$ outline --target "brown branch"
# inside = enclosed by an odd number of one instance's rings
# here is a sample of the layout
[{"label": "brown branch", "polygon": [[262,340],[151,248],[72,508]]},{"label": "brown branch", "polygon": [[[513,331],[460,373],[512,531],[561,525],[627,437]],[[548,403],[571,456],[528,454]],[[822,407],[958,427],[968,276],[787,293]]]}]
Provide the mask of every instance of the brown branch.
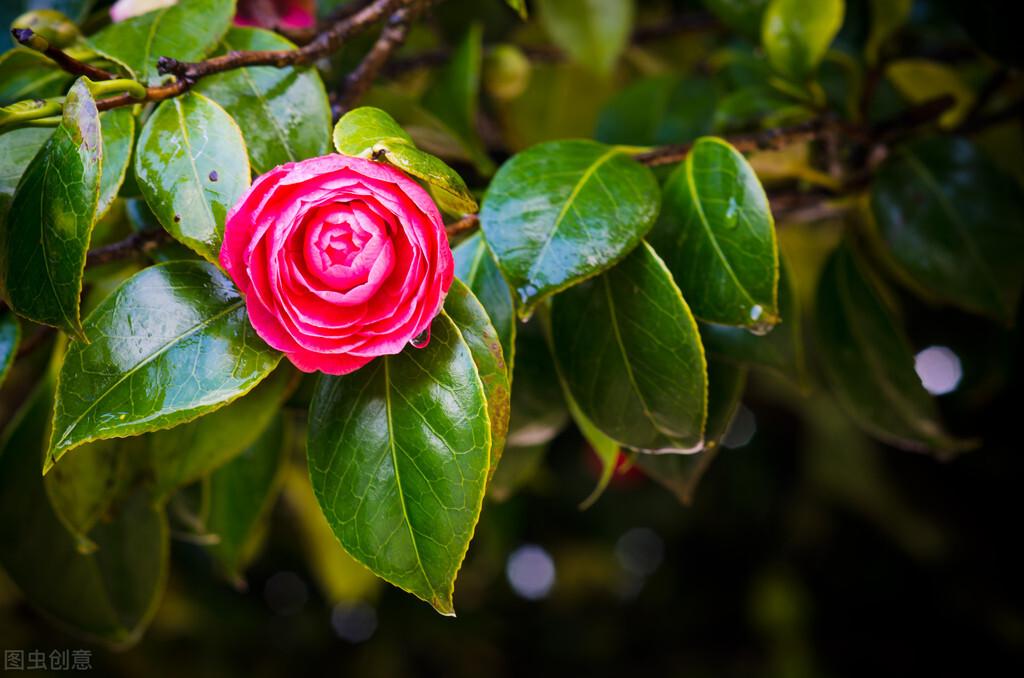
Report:
[{"label": "brown branch", "polygon": [[338,110],[334,112],[336,117],[350,109],[367,91],[389,58],[404,42],[408,34],[410,24],[414,17],[415,11],[413,5],[400,8],[392,14],[375,43],[356,68],[347,75],[342,93],[337,106]]},{"label": "brown branch", "polygon": [[86,267],[92,267],[130,258],[138,255],[150,253],[160,246],[171,241],[171,237],[168,232],[162,229],[151,229],[136,233],[120,241],[93,249],[88,252],[86,262]]},{"label": "brown branch", "polygon": [[479,226],[479,218],[477,214],[469,214],[456,221],[445,225],[446,233],[449,239],[457,235],[474,230]]},{"label": "brown branch", "polygon": [[[166,56],[159,57],[156,68],[160,73],[175,76],[176,80],[168,84],[147,87],[145,100],[156,102],[177,96],[187,91],[203,77],[241,68],[256,66],[284,67],[309,65],[339,49],[345,40],[367,29],[393,11],[411,4],[414,0],[375,0],[358,11],[337,21],[301,48],[293,50],[271,50],[231,51],[226,54],[198,62],[182,62]],[[140,101],[128,94],[124,94],[97,101],[98,109],[105,110],[136,103]]]},{"label": "brown branch", "polygon": [[41,53],[56,63],[65,71],[76,76],[85,76],[94,81],[118,79],[116,75],[110,72],[81,61],[72,57],[63,51],[51,45],[46,39],[29,28],[16,28],[11,30],[11,34],[17,43]]}]

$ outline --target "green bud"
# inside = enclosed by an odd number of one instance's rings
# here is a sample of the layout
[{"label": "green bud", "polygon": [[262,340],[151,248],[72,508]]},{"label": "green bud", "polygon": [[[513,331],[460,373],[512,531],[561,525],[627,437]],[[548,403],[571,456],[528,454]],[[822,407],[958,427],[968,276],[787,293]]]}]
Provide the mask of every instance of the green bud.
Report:
[{"label": "green bud", "polygon": [[70,19],[56,10],[42,9],[25,13],[15,19],[11,25],[11,29],[30,29],[37,35],[43,38],[51,45],[59,49],[69,46],[78,40],[81,36],[79,29]]},{"label": "green bud", "polygon": [[483,67],[483,77],[484,85],[490,95],[499,100],[511,100],[521,95],[526,89],[529,83],[532,67],[527,57],[518,47],[508,44],[500,44],[491,49],[485,57]]}]

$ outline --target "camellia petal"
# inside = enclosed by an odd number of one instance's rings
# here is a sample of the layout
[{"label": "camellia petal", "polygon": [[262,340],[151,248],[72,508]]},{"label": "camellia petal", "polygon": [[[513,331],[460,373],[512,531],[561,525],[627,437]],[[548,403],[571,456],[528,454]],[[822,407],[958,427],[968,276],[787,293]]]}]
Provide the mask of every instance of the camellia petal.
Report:
[{"label": "camellia petal", "polygon": [[299,370],[341,374],[352,372],[378,356],[396,354],[426,332],[442,306],[454,274],[454,263],[439,211],[426,191],[396,168],[369,160],[334,154],[279,166],[259,178],[228,214],[220,261],[245,297],[253,327],[268,344],[285,353]]}]

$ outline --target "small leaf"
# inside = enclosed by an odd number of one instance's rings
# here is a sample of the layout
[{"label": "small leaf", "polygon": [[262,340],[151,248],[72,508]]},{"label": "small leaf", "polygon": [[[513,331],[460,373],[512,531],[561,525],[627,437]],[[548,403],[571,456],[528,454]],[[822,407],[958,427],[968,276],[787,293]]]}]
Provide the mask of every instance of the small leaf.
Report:
[{"label": "small leaf", "polygon": [[604,434],[632,449],[687,451],[702,446],[706,409],[706,366],[697,326],[667,268],[646,242],[605,275],[556,296],[550,309],[553,350],[558,369],[581,412]]},{"label": "small leaf", "polygon": [[79,304],[86,254],[97,214],[103,158],[100,120],[96,105],[84,81],[80,79],[68,94],[61,123],[24,172],[14,196],[0,234],[0,290],[11,308],[21,315],[37,322],[58,327],[75,336],[82,335]]},{"label": "small leaf", "polygon": [[0,443],[0,565],[26,598],[47,615],[88,636],[121,645],[134,643],[152,616],[166,583],[169,539],[164,513],[141,491],[134,492],[111,520],[98,524],[91,535],[98,547],[92,554],[84,554],[51,509],[39,471],[45,434],[53,400],[50,385],[43,385],[27,403]]},{"label": "small leaf", "polygon": [[139,149],[136,155],[135,172],[139,186],[147,203],[160,222],[171,235],[213,263],[217,263],[227,213],[250,185],[250,170],[245,144],[238,126],[220,106],[200,94],[190,93],[161,103],[146,123],[139,138]]},{"label": "small leaf", "polygon": [[525,0],[506,0],[506,4],[514,10],[519,15],[521,19],[526,20],[528,17],[528,12]]},{"label": "small leaf", "polygon": [[716,361],[708,360],[708,415],[705,437],[705,448],[696,454],[688,455],[659,455],[639,454],[634,457],[634,461],[641,470],[654,480],[668,489],[685,505],[690,505],[699,482],[719,451],[719,444],[724,437],[740,404],[747,380],[746,368]]},{"label": "small leaf", "polygon": [[[250,67],[214,75],[201,79],[195,88],[222,106],[238,124],[243,134],[254,174],[260,175],[281,164],[324,155],[329,150],[330,108],[322,80],[315,68]],[[286,39],[272,32],[258,29],[234,27],[222,41],[220,53],[238,50],[294,50],[294,45]]]},{"label": "small leaf", "polygon": [[378,157],[411,175],[420,179],[437,191],[433,193],[441,208],[450,213],[459,215],[477,212],[477,204],[460,176],[437,157],[417,149],[408,133],[385,111],[371,107],[360,107],[346,113],[335,126],[333,137],[336,149],[341,153],[352,156],[377,159]]},{"label": "small leaf", "polygon": [[426,348],[380,358],[347,377],[321,377],[310,412],[308,450],[311,479],[322,510],[345,549],[380,577],[426,601],[443,614],[453,615],[452,596],[454,581],[479,517],[488,474],[491,437],[485,392],[469,347],[454,323],[442,313],[433,323],[431,341]]},{"label": "small leaf", "polygon": [[573,419],[584,438],[594,452],[601,464],[601,473],[597,483],[591,493],[580,503],[579,508],[585,510],[593,505],[601,497],[608,486],[615,472],[621,452],[619,444],[599,430],[583,413],[567,391],[565,391],[566,401]]},{"label": "small leaf", "polygon": [[933,449],[944,455],[963,449],[963,445],[947,436],[939,421],[935,402],[925,390],[914,368],[914,354],[896,319],[884,303],[873,283],[865,275],[851,251],[844,244],[833,254],[825,266],[817,289],[815,319],[818,348],[822,356],[822,363],[838,398],[853,419],[867,432],[891,444],[915,450]]},{"label": "small leaf", "polygon": [[893,85],[910,103],[921,104],[945,96],[953,97],[955,104],[940,117],[939,121],[942,128],[951,129],[957,126],[971,110],[975,98],[972,88],[960,76],[957,71],[948,66],[924,59],[903,59],[886,64],[885,75]]},{"label": "small leaf", "polygon": [[238,456],[210,476],[210,503],[206,526],[210,533],[217,535],[219,540],[208,548],[222,570],[230,578],[239,579],[252,556],[260,531],[260,521],[266,517],[283,484],[289,449],[287,442],[288,428],[282,416],[276,416],[266,430]]},{"label": "small leaf", "polygon": [[713,82],[707,78],[695,77],[659,76],[639,80],[616,94],[603,108],[597,124],[595,137],[604,143],[634,145],[659,145],[683,143],[710,132],[716,108],[717,96]]},{"label": "small leaf", "polygon": [[923,294],[1012,324],[1024,284],[1024,270],[1019,259],[1024,247],[1024,204],[1018,184],[995,167],[974,145],[963,139],[942,137],[929,139],[896,150],[879,170],[872,187],[871,204],[879,234],[887,246],[887,253],[904,279]]},{"label": "small leaf", "polygon": [[[0,134],[0,201],[8,201],[12,199],[18,184],[28,165],[47,141],[53,134],[55,130],[44,128],[23,128]],[[5,213],[0,208],[0,218]]]},{"label": "small leaf", "polygon": [[158,84],[164,77],[157,70],[158,57],[164,56],[187,62],[199,61],[213,50],[229,28],[235,13],[235,0],[179,0],[177,3],[110,25],[89,38],[87,43],[99,53],[123,65],[140,81],[148,85]]},{"label": "small leaf", "polygon": [[100,183],[100,191],[97,209],[97,221],[106,214],[122,186],[131,159],[134,142],[135,126],[135,119],[129,108],[121,108],[105,112],[100,115],[103,155],[102,177]]},{"label": "small leaf", "polygon": [[806,367],[804,355],[802,320],[799,304],[788,267],[784,265],[780,267],[779,302],[780,323],[767,336],[758,336],[739,328],[710,324],[701,324],[702,340],[708,355],[734,364],[768,368],[803,385],[806,378]]},{"label": "small leaf", "polygon": [[756,39],[760,37],[762,19],[768,0],[703,0],[704,5],[724,23],[747,38]]},{"label": "small leaf", "polygon": [[514,351],[516,332],[516,320],[514,304],[508,285],[505,281],[494,257],[481,235],[477,232],[454,248],[455,275],[466,284],[484,307],[498,334],[506,364],[511,376],[514,362]]},{"label": "small leaf", "polygon": [[16,102],[28,99],[45,99],[61,95],[65,92],[72,77],[46,56],[34,50],[22,47],[17,47],[0,55],[0,106],[7,106]]},{"label": "small leaf", "polygon": [[59,377],[53,429],[46,466],[52,466],[64,453],[81,444],[94,440],[135,435],[181,424],[223,406],[248,392],[275,368],[281,355],[265,346],[248,322],[244,301],[226,277],[212,265],[196,261],[181,261],[150,267],[134,275],[98,306],[85,322],[86,342],[73,342],[66,355]]},{"label": "small leaf", "polygon": [[0,314],[0,386],[2,386],[17,354],[21,333],[20,324],[15,315],[7,309],[1,309]]},{"label": "small leaf", "polygon": [[449,290],[444,307],[444,312],[455,323],[469,347],[486,395],[491,434],[490,468],[488,478],[492,477],[501,457],[508,431],[510,411],[510,372],[505,360],[498,334],[491,322],[484,307],[464,283],[456,279]]},{"label": "small leaf", "polygon": [[499,169],[486,195],[480,217],[486,241],[495,255],[504,274],[518,296],[520,317],[527,318],[540,300],[606,270],[631,251],[652,226],[659,210],[658,185],[651,171],[618,149],[589,141],[576,140],[543,143],[514,156]]},{"label": "small leaf", "polygon": [[182,486],[195,482],[233,459],[256,441],[279,411],[290,390],[295,372],[289,369],[281,368],[265,379],[249,393],[228,405],[196,419],[169,429],[154,432],[149,437],[149,462],[157,496],[166,497]]},{"label": "small leaf", "polygon": [[770,0],[764,14],[762,25],[762,42],[769,59],[777,71],[794,80],[804,80],[813,73],[824,56],[843,23],[844,9],[844,0]]},{"label": "small leaf", "polygon": [[633,0],[537,0],[536,9],[540,23],[556,45],[566,51],[574,61],[604,76],[609,75],[628,42],[632,30],[635,11]]},{"label": "small leaf", "polygon": [[870,64],[877,63],[882,48],[885,44],[910,17],[913,0],[871,0],[870,6],[871,22],[870,30],[865,48],[865,56]]},{"label": "small leaf", "polygon": [[483,30],[480,23],[473,24],[444,67],[440,69],[422,101],[424,108],[432,113],[450,130],[480,174],[488,176],[494,173],[494,166],[479,138],[477,127],[483,51]]},{"label": "small leaf", "polygon": [[703,321],[743,327],[762,334],[778,322],[777,282],[778,278],[778,253],[773,219],[765,192],[746,159],[724,140],[706,137],[697,141],[683,164],[676,168],[666,181],[661,216],[651,236],[651,243],[663,258],[697,317]]}]

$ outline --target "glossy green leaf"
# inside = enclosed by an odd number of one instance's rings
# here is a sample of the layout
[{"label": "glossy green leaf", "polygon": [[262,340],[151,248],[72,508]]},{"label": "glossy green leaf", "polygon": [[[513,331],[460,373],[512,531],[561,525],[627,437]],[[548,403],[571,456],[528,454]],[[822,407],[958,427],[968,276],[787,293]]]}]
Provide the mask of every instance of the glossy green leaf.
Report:
[{"label": "glossy green leaf", "polygon": [[640,80],[622,90],[605,105],[598,120],[595,136],[598,140],[606,143],[630,145],[662,145],[688,142],[711,131],[717,98],[715,87],[710,79],[698,77],[659,76]]},{"label": "glossy green leaf", "polygon": [[151,85],[159,83],[164,77],[157,70],[158,57],[165,56],[185,62],[198,61],[211,52],[228,30],[235,13],[235,0],[180,0],[175,4],[110,25],[89,38],[88,42],[96,51],[125,66],[141,82]]},{"label": "glossy green leaf", "polygon": [[626,47],[632,30],[635,11],[633,0],[537,0],[536,11],[540,22],[555,44],[569,54],[574,61],[602,75],[610,74],[619,57]]},{"label": "glossy green leaf", "polygon": [[8,309],[1,309],[0,314],[0,386],[2,386],[9,370],[17,354],[21,333],[20,324],[16,316]]},{"label": "glossy green leaf", "polygon": [[219,541],[208,548],[223,572],[231,578],[238,579],[251,558],[260,533],[260,524],[270,509],[282,486],[287,463],[289,448],[287,439],[288,427],[281,416],[277,416],[260,436],[238,456],[210,476],[210,503],[206,526],[210,533],[217,535]]},{"label": "glossy green leaf", "polygon": [[456,325],[470,349],[487,398],[488,416],[491,428],[490,477],[494,474],[500,460],[507,436],[510,412],[510,371],[506,363],[498,333],[493,326],[485,308],[469,288],[460,279],[454,279],[445,301],[444,311]]},{"label": "glossy green leaf", "polygon": [[348,111],[338,122],[333,133],[335,147],[340,153],[358,157],[381,159],[422,180],[430,186],[439,206],[447,212],[462,215],[477,211],[477,204],[460,176],[440,159],[417,148],[408,133],[386,112],[377,108],[365,106]]},{"label": "glossy green leaf", "polygon": [[601,474],[592,492],[580,503],[579,508],[584,510],[590,507],[601,497],[613,478],[621,452],[620,445],[614,440],[603,433],[580,409],[573,399],[570,393],[566,392],[566,401],[573,419],[576,425],[601,464]]},{"label": "glossy green leaf", "polygon": [[482,236],[478,232],[459,244],[453,251],[455,266],[455,275],[471,289],[473,293],[484,307],[498,335],[505,361],[511,375],[514,363],[514,352],[516,332],[516,318],[514,304],[510,290],[502,275],[497,263]]},{"label": "glossy green leaf", "polygon": [[873,64],[877,62],[882,48],[885,44],[910,17],[913,0],[871,0],[870,6],[871,12],[871,22],[869,34],[865,47],[865,55],[869,63]]},{"label": "glossy green leaf", "polygon": [[68,94],[61,123],[25,171],[16,190],[0,235],[0,290],[10,307],[21,315],[37,322],[58,327],[74,335],[82,334],[79,306],[83,271],[91,234],[97,214],[103,158],[100,119],[95,103],[84,81],[80,79]]},{"label": "glossy green leaf", "polygon": [[703,0],[703,4],[723,22],[746,37],[754,39],[759,38],[762,22],[762,18],[769,0]]},{"label": "glossy green leaf", "polygon": [[778,278],[778,252],[773,219],[765,191],[746,159],[724,140],[706,137],[698,140],[683,163],[672,172],[665,185],[661,215],[650,241],[666,263],[696,316],[703,321],[743,327],[762,334],[778,322],[777,282]]},{"label": "glossy green leaf", "polygon": [[212,262],[217,263],[227,213],[248,187],[250,182],[250,167],[242,134],[234,120],[217,104],[200,94],[192,93],[162,102],[147,121],[140,136],[135,163],[135,175],[147,203],[166,230],[178,240]]},{"label": "glossy green leaf", "polygon": [[[253,67],[230,71],[202,79],[195,89],[221,105],[239,125],[243,134],[254,174],[260,175],[281,164],[324,155],[328,152],[331,113],[323,83],[315,68],[298,68]],[[221,52],[240,50],[281,50],[294,49],[294,45],[286,39],[272,32],[258,29],[234,27],[223,40]]]},{"label": "glossy green leaf", "polygon": [[111,516],[111,508],[124,501],[134,479],[136,471],[144,461],[147,441],[143,436],[98,441],[84,445],[62,463],[54,467],[44,478],[44,485],[55,515],[76,540],[80,551],[86,553],[94,551],[96,546],[89,535],[98,522]]},{"label": "glossy green leaf", "polygon": [[491,438],[486,396],[469,347],[454,323],[444,313],[433,321],[431,343],[422,350],[408,349],[398,355],[379,358],[362,369],[344,377],[322,376],[310,411],[308,449],[310,472],[316,497],[345,550],[379,576],[427,601],[442,614],[453,614],[452,597],[454,582],[478,520],[488,473]]},{"label": "glossy green leaf", "polygon": [[702,446],[706,411],[706,364],[696,323],[664,263],[645,242],[622,262],[604,275],[556,296],[550,309],[553,350],[559,372],[582,413],[603,433],[627,447],[645,450],[689,450]]},{"label": "glossy green leaf", "polygon": [[158,496],[165,497],[184,485],[195,482],[235,458],[254,443],[280,410],[294,383],[295,371],[282,367],[255,387],[251,392],[228,405],[187,423],[155,432],[149,436],[149,461]]},{"label": "glossy green leaf", "polygon": [[547,445],[569,424],[570,418],[565,400],[557,379],[552,378],[557,374],[549,346],[538,319],[518,327],[515,345],[517,359],[513,370],[510,424],[509,428],[508,445],[522,448]]},{"label": "glossy green leaf", "polygon": [[804,354],[802,320],[799,304],[788,267],[784,265],[780,267],[779,296],[780,323],[767,336],[758,336],[740,328],[711,324],[702,324],[700,329],[703,343],[708,355],[735,364],[766,368],[777,372],[802,384],[806,377],[806,367]]},{"label": "glossy green leaf", "polygon": [[134,492],[111,520],[97,524],[92,535],[98,548],[92,554],[84,554],[51,509],[39,471],[52,402],[49,386],[44,386],[32,397],[5,435],[0,450],[0,560],[7,575],[34,606],[79,633],[117,644],[128,644],[137,639],[155,611],[166,580],[168,555],[168,532],[164,515],[142,491]]},{"label": "glossy green leaf", "polygon": [[1019,185],[996,168],[974,145],[963,139],[940,137],[919,142],[896,150],[879,170],[872,187],[871,204],[878,231],[887,246],[887,253],[905,279],[931,297],[1010,323],[1014,320],[1024,282],[1024,270],[1019,257],[1024,248],[1024,202]]},{"label": "glossy green leaf", "polygon": [[540,144],[514,156],[499,169],[486,195],[480,217],[485,237],[504,274],[518,296],[520,317],[527,318],[540,300],[606,270],[630,252],[653,225],[659,210],[658,186],[652,172],[619,149],[590,141],[574,140]]},{"label": "glossy green leaf", "polygon": [[440,69],[424,96],[422,103],[425,109],[434,114],[453,134],[479,173],[490,176],[494,171],[494,166],[480,140],[477,131],[477,119],[479,106],[483,45],[483,27],[479,24],[473,24],[444,67]]},{"label": "glossy green leaf", "polygon": [[0,106],[5,106],[27,99],[40,98],[44,99],[61,95],[65,92],[72,76],[58,66],[51,60],[37,51],[22,47],[18,47],[0,54]]},{"label": "glossy green leaf", "polygon": [[822,364],[837,397],[854,420],[869,433],[891,444],[915,450],[933,449],[945,456],[961,446],[945,434],[939,421],[936,404],[925,390],[914,368],[914,354],[896,318],[886,306],[877,289],[851,251],[844,244],[831,256],[822,273],[816,295],[815,323],[818,349],[822,358]]},{"label": "glossy green leaf", "polygon": [[54,130],[45,128],[23,128],[3,133],[0,137],[0,231],[18,184],[31,161],[53,133]]},{"label": "glossy green leaf", "polygon": [[643,472],[670,491],[685,505],[690,505],[699,482],[719,451],[719,443],[725,435],[740,404],[747,379],[747,368],[712,360],[708,360],[708,416],[706,428],[704,449],[692,455],[657,455],[639,454],[634,457],[634,462]]},{"label": "glossy green leaf", "polygon": [[843,23],[845,9],[843,0],[770,0],[764,14],[762,25],[762,43],[770,61],[780,73],[794,80],[803,80],[812,74],[824,56]]},{"label": "glossy green leaf", "polygon": [[135,119],[130,109],[122,108],[105,112],[100,115],[103,155],[102,177],[100,183],[100,192],[97,210],[97,219],[101,218],[109,210],[123,183],[131,158],[134,143],[135,127]]},{"label": "glossy green leaf", "polygon": [[181,424],[221,407],[248,392],[275,368],[281,355],[265,346],[249,324],[243,300],[226,276],[212,265],[196,261],[181,261],[150,267],[134,275],[96,308],[85,321],[86,342],[72,342],[61,369],[47,468],[74,447],[93,440],[136,435]]}]

